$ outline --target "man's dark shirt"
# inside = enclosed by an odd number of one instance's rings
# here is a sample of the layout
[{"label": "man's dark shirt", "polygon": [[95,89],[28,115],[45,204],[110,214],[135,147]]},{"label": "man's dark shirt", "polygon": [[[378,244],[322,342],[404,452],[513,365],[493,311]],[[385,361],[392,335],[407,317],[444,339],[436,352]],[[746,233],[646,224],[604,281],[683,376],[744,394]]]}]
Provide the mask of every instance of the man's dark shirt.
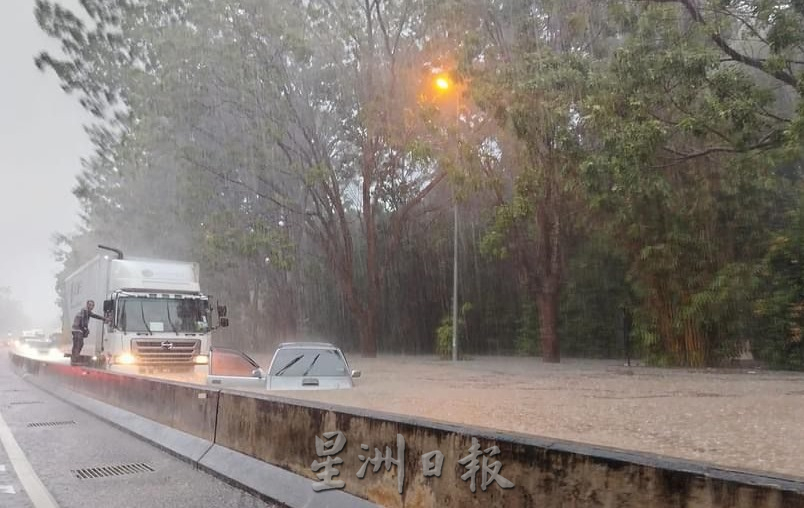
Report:
[{"label": "man's dark shirt", "polygon": [[104,318],[90,311],[83,307],[76,315],[73,322],[72,327],[72,332],[81,332],[85,334],[88,332],[89,319],[92,318],[103,320]]}]

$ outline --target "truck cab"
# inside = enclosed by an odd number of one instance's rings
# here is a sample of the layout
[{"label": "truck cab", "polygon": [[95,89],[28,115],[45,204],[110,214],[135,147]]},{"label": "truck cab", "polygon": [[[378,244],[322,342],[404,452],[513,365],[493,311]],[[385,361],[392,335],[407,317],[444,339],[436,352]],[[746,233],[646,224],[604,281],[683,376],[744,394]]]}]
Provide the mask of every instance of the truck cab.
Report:
[{"label": "truck cab", "polygon": [[208,363],[211,311],[208,298],[200,294],[193,294],[161,292],[139,292],[129,290],[114,291],[104,303],[104,314],[111,315],[111,322],[107,324],[104,334],[104,351],[118,353],[107,355],[107,362],[113,364],[137,365],[143,368],[166,366],[177,367],[183,365],[188,367]]},{"label": "truck cab", "polygon": [[[209,296],[202,293],[199,281],[199,267],[197,263],[143,258],[111,259],[107,256],[101,255],[65,279],[68,310],[66,317],[74,316],[84,306],[87,299],[102,300],[104,322],[90,319],[90,331],[81,354],[101,365],[134,365],[142,372],[161,370],[180,371],[192,370],[196,365],[208,365],[212,331],[219,326],[228,326],[225,307],[213,308]],[[215,310],[218,314],[218,325],[212,325]]]}]

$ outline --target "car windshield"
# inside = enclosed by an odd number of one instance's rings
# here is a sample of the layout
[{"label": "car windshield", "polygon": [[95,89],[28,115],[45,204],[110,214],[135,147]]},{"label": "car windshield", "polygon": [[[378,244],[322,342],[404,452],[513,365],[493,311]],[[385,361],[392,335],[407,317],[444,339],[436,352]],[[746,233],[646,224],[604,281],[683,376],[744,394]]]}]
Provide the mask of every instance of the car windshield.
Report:
[{"label": "car windshield", "polygon": [[305,376],[317,377],[334,376],[349,376],[348,368],[343,358],[336,350],[328,349],[315,349],[283,348],[277,352],[269,373],[272,376],[292,377]]},{"label": "car windshield", "polygon": [[126,297],[118,299],[117,305],[118,325],[124,332],[169,333],[205,333],[209,328],[206,313],[207,305],[205,300],[193,299]]}]

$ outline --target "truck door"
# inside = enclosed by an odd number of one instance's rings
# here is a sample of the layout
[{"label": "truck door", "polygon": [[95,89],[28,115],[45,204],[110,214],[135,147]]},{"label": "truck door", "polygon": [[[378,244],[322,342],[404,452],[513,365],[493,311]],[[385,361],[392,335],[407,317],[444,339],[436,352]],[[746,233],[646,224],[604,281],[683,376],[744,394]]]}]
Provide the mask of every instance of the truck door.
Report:
[{"label": "truck door", "polygon": [[116,324],[116,307],[115,305],[116,301],[114,298],[103,301],[103,315],[106,321],[103,323],[102,332],[102,340],[100,348],[102,352],[106,352],[110,349],[109,344],[109,340]]},{"label": "truck door", "polygon": [[266,375],[255,361],[243,352],[237,350],[217,347],[210,350],[209,373],[207,377],[207,384],[212,386],[229,387],[235,387],[265,388],[267,384]]}]

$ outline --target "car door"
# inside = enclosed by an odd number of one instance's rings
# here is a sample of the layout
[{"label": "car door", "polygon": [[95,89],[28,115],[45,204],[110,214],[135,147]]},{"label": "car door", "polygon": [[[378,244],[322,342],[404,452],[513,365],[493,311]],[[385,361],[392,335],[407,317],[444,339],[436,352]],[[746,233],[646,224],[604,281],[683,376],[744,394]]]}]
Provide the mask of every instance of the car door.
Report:
[{"label": "car door", "polygon": [[238,387],[265,388],[267,383],[264,373],[256,362],[243,352],[232,349],[215,347],[210,349],[209,373],[207,377],[207,385],[219,387]]}]

